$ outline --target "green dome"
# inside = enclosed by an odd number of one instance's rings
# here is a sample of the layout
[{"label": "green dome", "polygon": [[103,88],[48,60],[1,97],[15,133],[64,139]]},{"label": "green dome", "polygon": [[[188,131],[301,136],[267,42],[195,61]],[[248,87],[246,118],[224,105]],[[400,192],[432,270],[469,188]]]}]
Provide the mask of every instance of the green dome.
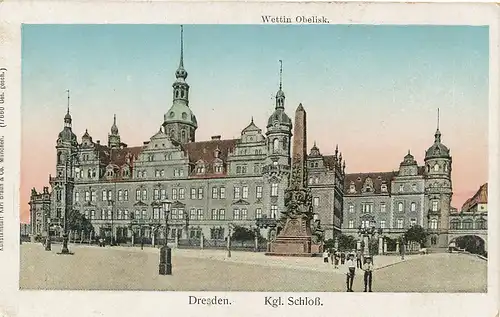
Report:
[{"label": "green dome", "polygon": [[292,126],[292,121],[284,111],[283,109],[279,108],[275,110],[273,114],[269,117],[267,127],[268,128],[274,125],[275,122],[277,122],[281,125]]},{"label": "green dome", "polygon": [[184,123],[192,126],[197,128],[197,121],[196,117],[188,106],[184,104],[179,103],[175,103],[164,116],[164,123]]}]

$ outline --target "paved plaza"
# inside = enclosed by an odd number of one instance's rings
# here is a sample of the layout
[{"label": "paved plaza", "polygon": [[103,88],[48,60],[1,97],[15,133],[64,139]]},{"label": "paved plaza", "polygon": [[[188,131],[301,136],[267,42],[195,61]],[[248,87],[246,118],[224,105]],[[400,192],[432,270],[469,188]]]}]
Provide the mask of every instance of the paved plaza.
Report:
[{"label": "paved plaza", "polygon": [[[227,250],[196,250],[172,249],[173,276],[158,276],[159,249],[152,248],[105,247],[69,245],[75,255],[58,255],[61,245],[53,245],[53,251],[44,251],[42,244],[24,243],[21,247],[20,289],[83,290],[155,290],[190,291],[345,291],[345,267],[335,270],[330,263],[326,264],[319,258],[269,257],[261,253],[233,251],[231,258],[227,258]],[[404,261],[395,256],[376,256],[373,292],[487,292],[487,262],[471,255],[446,253],[444,254],[414,255],[406,257]],[[354,283],[354,291],[363,291],[362,271],[358,273]]]}]

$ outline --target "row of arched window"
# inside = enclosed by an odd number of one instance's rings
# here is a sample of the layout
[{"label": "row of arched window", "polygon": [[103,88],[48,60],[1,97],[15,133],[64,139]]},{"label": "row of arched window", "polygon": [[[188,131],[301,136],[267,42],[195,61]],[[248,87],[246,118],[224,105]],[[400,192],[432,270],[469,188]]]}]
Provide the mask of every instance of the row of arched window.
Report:
[{"label": "row of arched window", "polygon": [[474,229],[483,230],[487,229],[487,221],[484,219],[479,219],[475,221],[471,219],[466,219],[462,220],[456,219],[454,219],[450,221],[450,229],[461,230],[472,230]]}]

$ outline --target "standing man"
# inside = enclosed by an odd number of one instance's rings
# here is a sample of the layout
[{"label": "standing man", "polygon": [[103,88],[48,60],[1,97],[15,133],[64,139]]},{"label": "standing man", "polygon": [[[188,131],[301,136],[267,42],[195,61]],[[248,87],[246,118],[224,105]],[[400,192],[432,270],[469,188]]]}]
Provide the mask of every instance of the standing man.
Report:
[{"label": "standing man", "polygon": [[355,274],[356,264],[354,260],[354,254],[349,254],[348,257],[348,259],[346,263],[347,271],[347,281],[346,279],[347,292],[353,292],[352,287]]},{"label": "standing man", "polygon": [[372,276],[373,266],[371,257],[366,257],[366,262],[363,266],[364,274],[364,292],[367,292],[367,288],[369,293],[372,292]]}]

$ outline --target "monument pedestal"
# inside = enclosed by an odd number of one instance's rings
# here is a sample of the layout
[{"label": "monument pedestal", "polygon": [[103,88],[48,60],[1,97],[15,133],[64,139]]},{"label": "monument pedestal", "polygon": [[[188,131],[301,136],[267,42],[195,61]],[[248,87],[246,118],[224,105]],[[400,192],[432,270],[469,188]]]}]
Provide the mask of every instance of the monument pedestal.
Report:
[{"label": "monument pedestal", "polygon": [[268,251],[265,255],[276,256],[292,256],[311,257],[315,256],[321,252],[321,249],[320,245],[313,244],[311,230],[309,220],[305,218],[295,218],[287,219],[285,226],[276,239],[277,240],[270,242]]}]

